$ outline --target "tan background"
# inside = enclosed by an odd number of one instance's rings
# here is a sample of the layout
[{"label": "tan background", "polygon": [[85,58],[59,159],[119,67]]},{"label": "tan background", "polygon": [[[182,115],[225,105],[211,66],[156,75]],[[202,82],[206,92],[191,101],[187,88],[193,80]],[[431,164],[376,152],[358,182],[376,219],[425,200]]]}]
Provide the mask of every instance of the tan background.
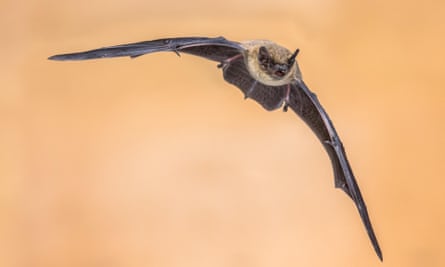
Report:
[{"label": "tan background", "polygon": [[[302,1],[272,0],[179,1],[105,0],[81,1],[22,1],[2,0],[0,14],[1,50],[0,87],[0,266],[363,266],[445,266],[444,139],[444,67],[445,5],[443,1]],[[317,94],[332,118],[342,138],[369,209],[385,258],[381,265],[371,247],[355,208],[345,194],[333,188],[332,172],[328,157],[310,130],[293,113],[267,112],[251,100],[244,101],[240,91],[224,82],[215,63],[185,55],[179,58],[172,53],[151,55],[132,60],[126,58],[81,62],[53,62],[45,60],[49,55],[163,37],[190,36],[222,36],[235,40],[262,38],[274,40],[291,49],[300,48],[299,62],[306,82]]]}]

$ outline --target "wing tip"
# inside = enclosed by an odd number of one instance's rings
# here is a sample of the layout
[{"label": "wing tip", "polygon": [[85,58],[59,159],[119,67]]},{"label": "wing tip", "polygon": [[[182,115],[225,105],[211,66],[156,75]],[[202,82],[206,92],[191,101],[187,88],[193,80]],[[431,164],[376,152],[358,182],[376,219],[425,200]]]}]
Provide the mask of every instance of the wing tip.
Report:
[{"label": "wing tip", "polygon": [[[49,57],[48,56],[48,60],[59,61],[78,61],[89,60],[93,59],[106,58],[111,57],[107,55],[93,54],[82,52],[79,53],[63,54],[54,55]],[[132,57],[137,57],[141,55],[137,55],[135,56],[129,56]]]},{"label": "wing tip", "polygon": [[55,55],[48,57],[48,60],[59,61],[79,60],[82,60],[87,59],[89,58],[79,57],[78,54],[57,54],[59,55]]},{"label": "wing tip", "polygon": [[379,258],[382,263],[383,261],[383,256],[381,251],[380,248],[376,248],[375,250],[376,250],[377,255]]},{"label": "wing tip", "polygon": [[63,60],[64,59],[60,56],[62,55],[54,55],[52,56],[51,56],[47,58],[48,60],[59,61]]}]

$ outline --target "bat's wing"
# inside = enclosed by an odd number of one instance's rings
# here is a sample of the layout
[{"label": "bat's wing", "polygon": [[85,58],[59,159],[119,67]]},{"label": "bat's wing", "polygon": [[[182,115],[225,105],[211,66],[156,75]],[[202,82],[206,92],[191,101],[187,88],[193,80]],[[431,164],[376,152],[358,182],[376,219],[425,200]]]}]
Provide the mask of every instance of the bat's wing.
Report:
[{"label": "bat's wing", "polygon": [[[335,179],[335,186],[342,189],[355,203],[373,246],[380,259],[382,259],[382,253],[370,221],[366,206],[346,156],[345,150],[335,129],[330,119],[315,95],[307,87],[303,81],[299,80],[294,83],[290,84],[290,94],[288,103],[288,107],[290,108],[301,117],[317,136],[325,148],[329,156],[333,166]],[[260,104],[267,110],[274,110],[282,106],[286,96],[288,85],[272,87],[262,84],[251,77],[246,67],[243,58],[232,60],[229,64],[222,65],[224,79],[228,82],[238,87],[244,93],[246,98],[251,98]]]},{"label": "bat's wing", "polygon": [[303,81],[299,80],[291,85],[291,89],[289,103],[289,107],[304,120],[317,136],[322,143],[328,153],[333,166],[335,179],[335,186],[342,189],[355,202],[362,220],[366,228],[369,237],[376,252],[380,259],[382,259],[382,254],[376,237],[373,230],[368,214],[366,206],[346,156],[345,150],[335,129],[330,119],[324,109],[319,102],[315,94],[310,91]]},{"label": "bat's wing", "polygon": [[69,60],[83,60],[114,57],[137,57],[146,54],[157,52],[171,51],[178,54],[182,52],[206,58],[210,60],[221,62],[227,59],[242,53],[245,50],[236,42],[229,41],[222,37],[213,38],[201,37],[185,37],[183,38],[171,38],[140,42],[107,47],[81,52],[57,55],[49,57],[50,60],[58,60],[62,61]]},{"label": "bat's wing", "polygon": [[267,110],[274,110],[282,106],[284,102],[284,98],[286,91],[287,86],[273,87],[268,86],[261,83],[252,78],[245,65],[244,61],[245,60],[241,57],[234,60],[229,63],[222,66],[223,74],[225,80],[239,88],[244,94],[245,98],[250,98],[254,100],[263,106]]}]

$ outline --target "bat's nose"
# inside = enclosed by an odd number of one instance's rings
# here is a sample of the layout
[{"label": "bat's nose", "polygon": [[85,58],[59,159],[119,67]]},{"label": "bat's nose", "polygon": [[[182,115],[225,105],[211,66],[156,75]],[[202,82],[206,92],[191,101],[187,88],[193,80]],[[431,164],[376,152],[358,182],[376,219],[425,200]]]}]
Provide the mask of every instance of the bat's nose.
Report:
[{"label": "bat's nose", "polygon": [[273,68],[274,72],[278,72],[287,73],[288,71],[288,66],[284,64],[275,64]]},{"label": "bat's nose", "polygon": [[277,64],[273,66],[273,72],[276,76],[281,77],[285,76],[288,71],[288,67],[287,65]]}]

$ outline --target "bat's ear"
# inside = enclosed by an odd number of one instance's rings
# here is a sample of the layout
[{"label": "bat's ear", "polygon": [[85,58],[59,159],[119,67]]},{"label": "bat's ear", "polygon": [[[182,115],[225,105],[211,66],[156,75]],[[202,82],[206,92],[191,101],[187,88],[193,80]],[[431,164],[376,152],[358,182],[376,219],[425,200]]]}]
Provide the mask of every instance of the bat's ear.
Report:
[{"label": "bat's ear", "polygon": [[288,60],[288,64],[291,65],[293,65],[295,61],[295,59],[299,52],[299,51],[298,47]]},{"label": "bat's ear", "polygon": [[259,48],[259,52],[258,57],[260,61],[265,60],[270,58],[270,56],[268,50],[267,51],[266,47],[262,46]]}]

